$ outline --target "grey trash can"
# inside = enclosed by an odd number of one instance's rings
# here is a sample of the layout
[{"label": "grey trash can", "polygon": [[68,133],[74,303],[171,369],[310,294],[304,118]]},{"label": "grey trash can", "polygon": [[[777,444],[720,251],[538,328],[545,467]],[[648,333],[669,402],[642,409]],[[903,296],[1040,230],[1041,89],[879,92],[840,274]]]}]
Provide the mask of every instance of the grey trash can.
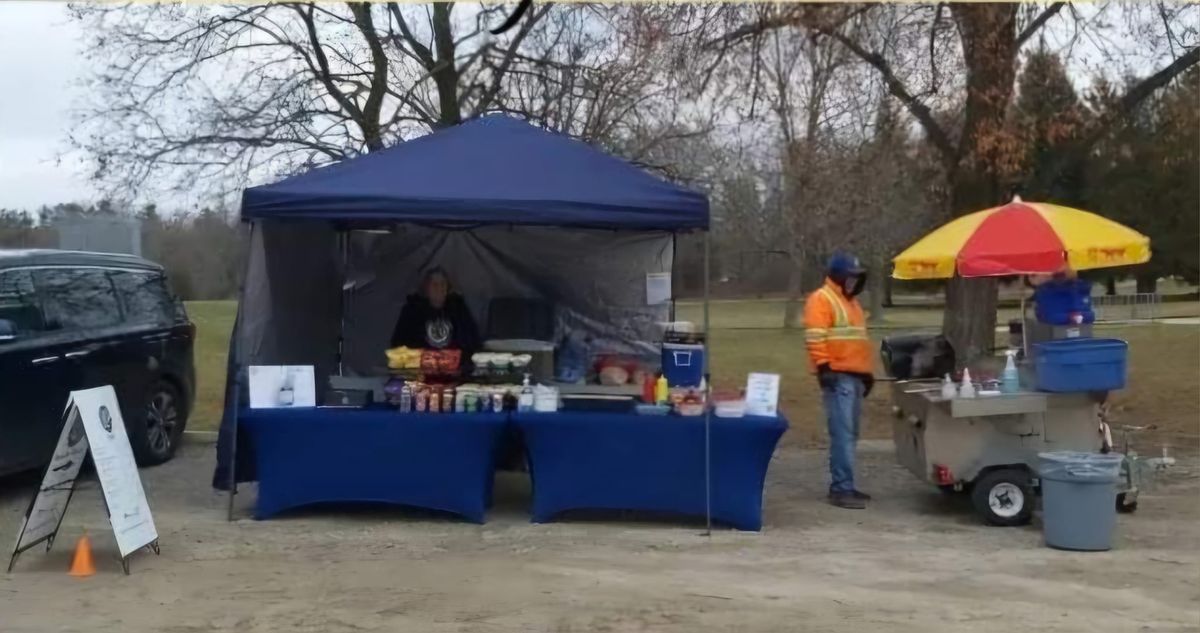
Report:
[{"label": "grey trash can", "polygon": [[1043,525],[1045,544],[1053,548],[1082,551],[1101,551],[1110,549],[1116,520],[1115,496],[1123,455],[1115,453],[1104,454],[1066,451],[1040,453],[1039,473],[1043,500]]}]

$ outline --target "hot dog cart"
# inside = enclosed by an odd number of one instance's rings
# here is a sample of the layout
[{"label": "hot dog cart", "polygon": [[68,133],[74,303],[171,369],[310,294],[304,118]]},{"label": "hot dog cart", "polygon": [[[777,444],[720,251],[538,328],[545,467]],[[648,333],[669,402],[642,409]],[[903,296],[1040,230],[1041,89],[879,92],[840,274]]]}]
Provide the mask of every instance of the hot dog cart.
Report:
[{"label": "hot dog cart", "polygon": [[[971,397],[942,397],[942,376],[966,365],[980,379],[994,359],[954,358],[954,351],[942,336],[907,342],[913,355],[910,364],[897,363],[887,339],[881,349],[892,383],[896,459],[919,478],[950,492],[969,492],[977,512],[992,525],[1016,525],[1028,522],[1034,508],[1039,453],[1054,451],[1100,452],[1112,445],[1100,408],[1109,391],[1125,386],[1126,350],[1125,342],[1091,338],[1090,285],[1074,280],[1073,271],[1143,263],[1151,257],[1148,237],[1093,213],[1046,203],[1028,203],[1015,196],[1009,204],[962,216],[932,232],[893,259],[895,279],[936,279],[1051,275],[1054,283],[1038,285],[1036,319],[1025,319],[1024,292],[1021,299],[1020,340],[1008,343],[1014,357],[1021,357],[1019,387],[1010,381],[1007,389],[967,390]],[[1136,477],[1127,473],[1117,507],[1136,508]]]},{"label": "hot dog cart", "polygon": [[1033,494],[1037,490],[1036,469],[1039,452],[1059,450],[1099,452],[1104,440],[1099,424],[1097,395],[1078,393],[1046,393],[1029,391],[971,398],[942,399],[938,380],[911,380],[892,383],[894,411],[893,433],[897,461],[920,479],[950,492],[970,493],[975,510],[987,523],[1004,526],[1028,523],[1035,505]]}]

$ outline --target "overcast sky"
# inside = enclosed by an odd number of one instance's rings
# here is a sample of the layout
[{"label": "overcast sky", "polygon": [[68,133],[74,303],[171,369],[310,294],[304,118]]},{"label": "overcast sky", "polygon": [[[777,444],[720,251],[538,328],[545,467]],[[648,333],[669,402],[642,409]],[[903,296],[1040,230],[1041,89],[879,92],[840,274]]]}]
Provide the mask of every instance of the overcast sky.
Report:
[{"label": "overcast sky", "polygon": [[[71,125],[70,108],[78,92],[77,84],[88,68],[80,57],[81,33],[76,23],[68,16],[65,5],[57,2],[30,2],[22,0],[0,0],[0,75],[7,89],[0,97],[0,208],[34,209],[40,205],[74,201],[89,202],[96,196],[79,161],[69,157],[59,162],[59,157],[68,151],[67,138]],[[1094,76],[1097,68],[1107,66],[1112,71],[1111,61],[1096,53],[1096,48],[1084,41],[1081,51],[1071,56],[1070,65],[1078,87],[1081,79]],[[1140,73],[1159,65],[1140,59],[1126,59]],[[1147,43],[1125,40],[1120,47],[1136,51]]]},{"label": "overcast sky", "polygon": [[67,15],[65,5],[47,2],[0,2],[0,75],[6,88],[0,99],[0,208],[34,208],[43,204],[92,199],[93,191],[81,174],[78,164],[56,164],[56,156],[66,149],[66,136],[70,123],[69,110],[74,92],[73,86],[84,65],[77,57],[80,32]]}]

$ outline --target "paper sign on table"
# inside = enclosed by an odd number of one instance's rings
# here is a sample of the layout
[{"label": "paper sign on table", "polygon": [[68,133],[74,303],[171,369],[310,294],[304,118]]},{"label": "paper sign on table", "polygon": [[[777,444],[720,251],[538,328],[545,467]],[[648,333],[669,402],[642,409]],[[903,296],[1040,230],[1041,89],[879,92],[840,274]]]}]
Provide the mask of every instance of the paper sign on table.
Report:
[{"label": "paper sign on table", "polygon": [[314,366],[249,366],[248,373],[250,409],[301,407],[316,407]]},{"label": "paper sign on table", "polygon": [[749,373],[746,390],[746,413],[750,415],[774,417],[778,415],[778,402],[780,386],[780,378],[779,374],[761,373]]},{"label": "paper sign on table", "polygon": [[646,276],[646,296],[647,305],[657,305],[669,302],[672,297],[671,273],[648,273]]}]

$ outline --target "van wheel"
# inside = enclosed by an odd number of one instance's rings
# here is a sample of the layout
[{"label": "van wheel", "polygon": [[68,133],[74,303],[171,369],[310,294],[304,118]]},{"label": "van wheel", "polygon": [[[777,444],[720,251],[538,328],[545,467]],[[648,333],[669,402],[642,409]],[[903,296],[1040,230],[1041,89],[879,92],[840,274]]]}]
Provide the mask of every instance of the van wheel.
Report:
[{"label": "van wheel", "polygon": [[156,465],[166,462],[172,458],[180,441],[186,422],[186,414],[178,390],[169,382],[159,381],[151,390],[144,406],[142,424],[133,430],[134,448],[138,463],[142,465]]},{"label": "van wheel", "polygon": [[986,473],[976,481],[971,493],[972,501],[976,511],[986,523],[996,526],[1016,526],[1026,524],[1030,521],[1035,503],[1029,474],[1023,470],[1006,468]]}]

